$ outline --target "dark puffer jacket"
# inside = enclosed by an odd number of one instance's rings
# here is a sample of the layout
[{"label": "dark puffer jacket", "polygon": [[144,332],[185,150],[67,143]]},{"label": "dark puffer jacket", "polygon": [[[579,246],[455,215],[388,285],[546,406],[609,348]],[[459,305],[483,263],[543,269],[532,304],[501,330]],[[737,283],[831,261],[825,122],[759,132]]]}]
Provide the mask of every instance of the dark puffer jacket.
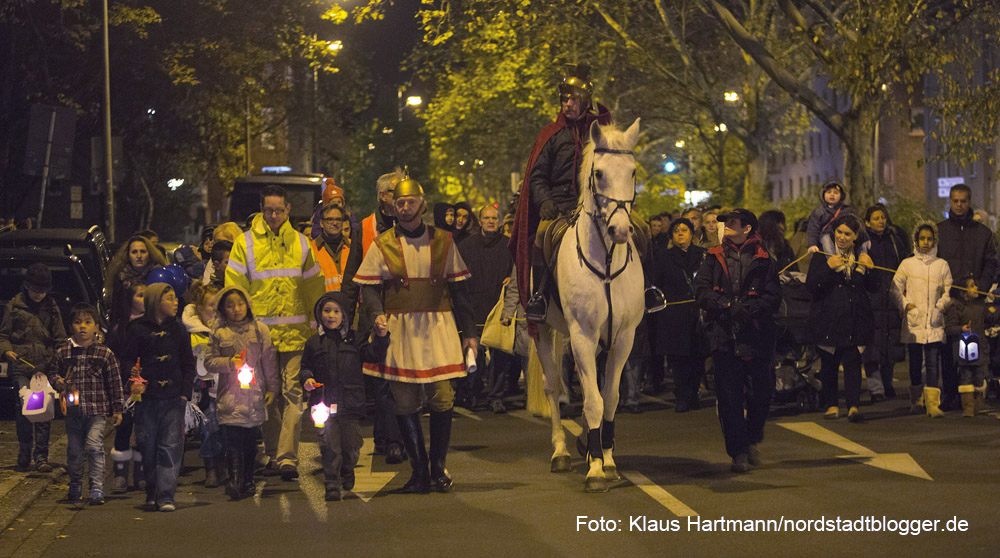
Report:
[{"label": "dark puffer jacket", "polygon": [[725,352],[736,356],[772,359],[776,337],[774,314],[780,306],[780,286],[774,261],[762,247],[759,235],[753,234],[739,248],[727,239],[721,245],[710,249],[693,283],[698,304],[705,312],[706,333],[711,351]]},{"label": "dark puffer jacket", "polygon": [[[322,332],[309,338],[306,342],[301,361],[300,379],[303,384],[309,379],[323,384],[323,400],[328,406],[336,405],[338,418],[359,420],[365,416],[365,394],[362,362],[384,362],[389,344],[389,334],[383,337],[375,336],[372,341],[355,339],[355,334],[345,321],[344,327],[332,331],[320,325]],[[339,305],[343,312],[349,300],[340,292],[332,291],[323,295],[317,302],[313,313],[318,324],[322,324],[322,307],[331,301]]]},{"label": "dark puffer jacket", "polygon": [[542,148],[530,173],[531,202],[538,208],[547,200],[555,202],[561,213],[569,213],[577,206],[579,189],[576,176],[583,146],[588,136],[590,123],[598,119],[610,119],[610,111],[602,105],[598,104],[598,114],[588,112],[585,117],[557,131]]},{"label": "dark puffer jacket", "polygon": [[[874,342],[865,350],[864,357],[865,362],[881,361],[884,357],[889,362],[901,362],[905,356],[904,347],[900,342],[902,323],[900,315],[891,295],[894,273],[877,269],[872,271],[877,281],[876,289],[870,296],[874,322]],[[868,227],[868,235],[870,242],[869,254],[876,266],[894,270],[898,268],[902,260],[912,255],[910,243],[904,231],[891,223],[881,234]]]},{"label": "dark puffer jacket", "polygon": [[817,345],[837,347],[853,347],[870,345],[874,339],[874,322],[869,293],[877,287],[878,282],[871,270],[861,274],[856,267],[849,277],[845,273],[829,268],[828,258],[820,254],[816,254],[811,261],[806,282],[806,286],[813,298],[810,308],[809,331],[813,343]]},{"label": "dark puffer jacket", "polygon": [[996,279],[998,266],[996,246],[992,232],[984,225],[973,220],[970,210],[965,216],[953,215],[937,224],[939,232],[938,256],[948,262],[953,277],[957,279],[971,274],[979,290],[987,290]]},{"label": "dark puffer jacket", "polygon": [[67,338],[64,326],[57,303],[51,296],[47,296],[37,305],[22,291],[15,295],[6,305],[0,327],[0,357],[10,350],[35,367],[34,369],[20,361],[8,361],[8,375],[21,387],[29,385],[31,377],[37,372],[47,373],[54,359],[56,345]]}]

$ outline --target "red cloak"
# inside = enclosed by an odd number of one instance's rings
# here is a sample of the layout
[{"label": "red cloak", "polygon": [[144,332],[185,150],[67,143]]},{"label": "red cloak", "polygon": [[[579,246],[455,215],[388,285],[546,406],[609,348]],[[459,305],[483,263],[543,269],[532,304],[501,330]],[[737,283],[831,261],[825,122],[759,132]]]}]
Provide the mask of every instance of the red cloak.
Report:
[{"label": "red cloak", "polygon": [[[591,125],[595,120],[606,126],[612,122],[612,116],[608,108],[597,102],[597,113],[588,110],[582,118],[573,123],[568,122],[561,110],[556,120],[543,128],[537,137],[531,151],[525,168],[509,244],[515,262],[517,283],[521,305],[525,306],[531,294],[530,276],[535,235],[540,219],[536,204],[531,201],[530,176],[537,159],[544,145],[561,129],[575,125],[579,133],[577,138],[586,138]],[[578,154],[582,152],[582,139],[576,150]],[[579,171],[578,167],[574,177],[574,186]]]}]

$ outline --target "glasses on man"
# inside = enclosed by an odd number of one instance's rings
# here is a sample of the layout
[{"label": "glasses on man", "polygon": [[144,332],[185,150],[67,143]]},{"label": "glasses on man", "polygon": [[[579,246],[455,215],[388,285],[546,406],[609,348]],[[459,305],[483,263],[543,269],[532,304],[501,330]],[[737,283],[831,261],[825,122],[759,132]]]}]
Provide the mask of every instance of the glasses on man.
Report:
[{"label": "glasses on man", "polygon": [[339,223],[344,221],[344,219],[342,218],[322,218],[321,221],[325,223]]}]

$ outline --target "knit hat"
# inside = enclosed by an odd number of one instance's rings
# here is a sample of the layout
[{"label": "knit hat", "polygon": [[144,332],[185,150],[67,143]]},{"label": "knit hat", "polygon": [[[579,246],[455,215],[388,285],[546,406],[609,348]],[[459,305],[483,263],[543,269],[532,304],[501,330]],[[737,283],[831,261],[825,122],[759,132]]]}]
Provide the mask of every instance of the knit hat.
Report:
[{"label": "knit hat", "polygon": [[327,177],[325,187],[323,191],[322,198],[323,205],[326,205],[336,198],[340,198],[343,203],[344,199],[344,194],[342,189],[334,184],[333,180]]},{"label": "knit hat", "polygon": [[43,293],[47,293],[51,291],[53,286],[51,272],[48,266],[43,263],[33,263],[27,267],[23,281],[24,286],[36,292]]},{"label": "knit hat", "polygon": [[168,283],[154,283],[148,285],[144,297],[145,316],[152,318],[156,317],[156,311],[166,291],[173,289]]}]

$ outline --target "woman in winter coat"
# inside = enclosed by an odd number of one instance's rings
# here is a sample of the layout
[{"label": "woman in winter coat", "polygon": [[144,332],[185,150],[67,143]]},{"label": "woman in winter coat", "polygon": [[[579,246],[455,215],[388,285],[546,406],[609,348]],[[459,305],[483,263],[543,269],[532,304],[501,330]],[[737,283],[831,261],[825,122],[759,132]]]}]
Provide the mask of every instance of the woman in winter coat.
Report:
[{"label": "woman in winter coat", "polygon": [[[950,301],[949,291],[953,282],[949,264],[937,256],[938,230],[932,222],[921,222],[916,227],[913,235],[916,254],[902,261],[893,279],[892,296],[900,312],[904,317],[901,341],[907,344],[909,360],[911,412],[919,411],[921,395],[928,415],[937,418],[945,416],[939,408],[941,393],[939,386],[939,356],[946,338],[944,312]],[[922,363],[926,369],[925,382],[921,377]]]},{"label": "woman in winter coat", "polygon": [[139,235],[133,235],[121,247],[116,253],[109,264],[107,278],[105,284],[105,293],[109,302],[110,318],[112,322],[120,322],[126,320],[130,313],[131,302],[128,290],[135,283],[146,283],[146,278],[152,270],[168,265],[165,256],[146,238]]},{"label": "woman in winter coat", "polygon": [[680,413],[699,408],[698,390],[705,361],[703,331],[699,319],[698,305],[693,302],[695,295],[691,285],[705,257],[706,250],[693,244],[694,227],[689,219],[679,218],[671,223],[667,231],[670,241],[667,249],[653,255],[652,283],[662,290],[668,303],[663,310],[652,315],[655,325],[651,330],[653,358],[662,362],[663,355],[667,356],[668,366],[672,370],[675,380],[676,412]]},{"label": "woman in winter coat", "polygon": [[863,226],[858,218],[852,215],[841,215],[832,221],[829,228],[832,236],[827,243],[834,246],[835,255],[814,254],[809,268],[806,285],[813,298],[810,309],[809,331],[821,357],[822,402],[828,408],[823,418],[834,419],[839,418],[838,401],[838,368],[842,363],[844,370],[845,397],[849,408],[848,418],[852,423],[864,420],[859,410],[861,383],[861,353],[874,339],[873,315],[869,295],[878,284],[872,272],[873,263],[869,255],[863,252],[857,240]]},{"label": "woman in winter coat", "polygon": [[875,328],[874,342],[864,351],[863,358],[869,391],[873,403],[895,398],[895,393],[892,382],[894,364],[903,360],[903,348],[900,341],[902,319],[890,293],[892,285],[893,273],[884,269],[896,270],[903,260],[913,254],[906,233],[892,223],[887,208],[881,204],[875,204],[867,209],[864,216],[870,245],[869,253],[875,265],[882,268],[873,270],[878,283],[876,291],[871,294]]},{"label": "woman in winter coat", "polygon": [[[229,477],[226,492],[233,499],[245,497],[253,492],[253,467],[256,456],[259,428],[267,419],[266,406],[280,389],[276,356],[268,327],[254,318],[249,295],[241,287],[231,286],[219,292],[217,297],[218,323],[212,334],[205,363],[209,373],[218,374],[217,415],[222,434]],[[245,363],[252,371],[251,381],[244,385],[239,378],[240,369]]]}]

